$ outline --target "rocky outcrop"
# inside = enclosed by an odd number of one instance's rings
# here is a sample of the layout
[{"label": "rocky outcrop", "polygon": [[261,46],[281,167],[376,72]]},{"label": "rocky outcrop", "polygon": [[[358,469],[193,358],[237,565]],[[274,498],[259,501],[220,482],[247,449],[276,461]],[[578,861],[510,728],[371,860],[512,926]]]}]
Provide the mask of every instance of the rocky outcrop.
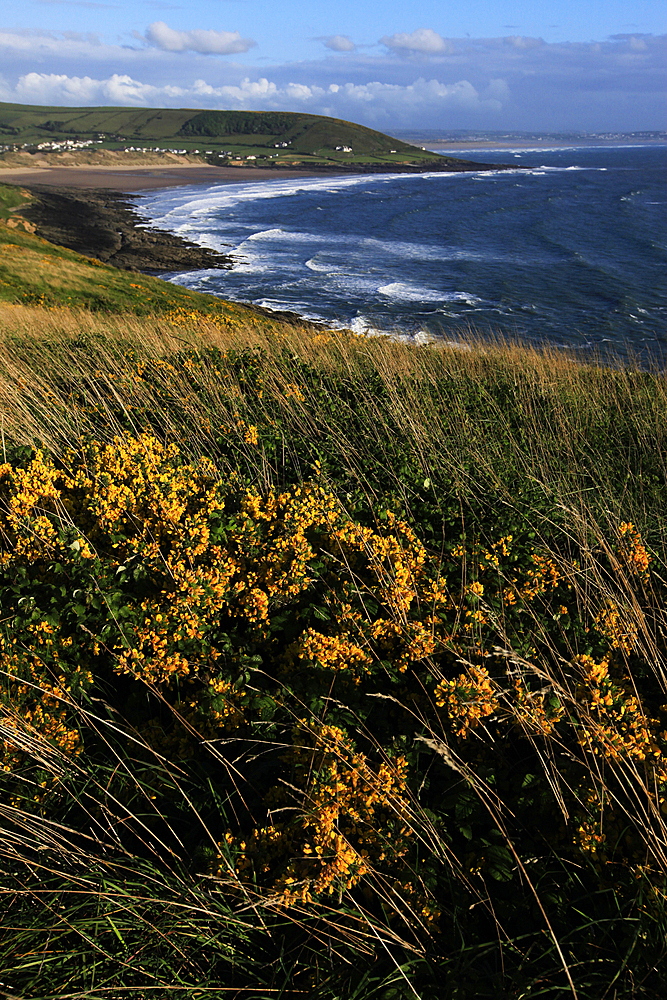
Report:
[{"label": "rocky outcrop", "polygon": [[141,228],[142,220],[129,196],[106,190],[92,190],[26,185],[33,198],[20,212],[34,227],[37,234],[49,241],[122,269],[157,275],[169,272],[232,267],[230,258],[207,248],[201,247],[168,232]]}]

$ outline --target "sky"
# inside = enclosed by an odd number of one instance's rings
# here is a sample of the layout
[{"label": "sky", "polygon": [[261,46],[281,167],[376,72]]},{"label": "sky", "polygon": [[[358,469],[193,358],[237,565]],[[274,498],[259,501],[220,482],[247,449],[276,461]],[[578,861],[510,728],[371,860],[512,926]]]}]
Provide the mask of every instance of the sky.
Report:
[{"label": "sky", "polygon": [[137,0],[25,0],[21,3],[0,3],[0,101],[65,106],[108,105],[305,111],[347,119],[386,131],[393,129],[594,131],[667,129],[667,3],[656,0],[460,0],[375,0],[372,4],[349,0],[304,4],[302,0]]}]

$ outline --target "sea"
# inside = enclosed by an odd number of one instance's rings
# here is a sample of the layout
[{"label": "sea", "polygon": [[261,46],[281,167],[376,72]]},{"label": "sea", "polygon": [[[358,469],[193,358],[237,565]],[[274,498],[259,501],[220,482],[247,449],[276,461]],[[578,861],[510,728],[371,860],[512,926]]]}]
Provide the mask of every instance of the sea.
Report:
[{"label": "sea", "polygon": [[599,143],[490,149],[463,147],[446,153],[490,164],[511,164],[515,169],[457,173],[383,174],[270,179],[178,187],[142,193],[137,207],[152,226],[231,255],[232,269],[169,274],[168,280],[195,290],[282,311],[362,334],[384,334],[419,343],[433,341],[468,342],[471,336],[500,336],[536,344],[663,364],[667,352],[667,143]]}]

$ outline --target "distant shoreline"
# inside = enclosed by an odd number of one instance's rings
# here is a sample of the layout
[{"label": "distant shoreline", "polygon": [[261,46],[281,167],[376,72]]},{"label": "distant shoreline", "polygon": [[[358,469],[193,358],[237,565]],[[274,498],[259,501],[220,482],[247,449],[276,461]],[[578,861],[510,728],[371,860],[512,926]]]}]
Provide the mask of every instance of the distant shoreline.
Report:
[{"label": "distant shoreline", "polygon": [[665,145],[665,139],[639,140],[632,142],[627,139],[597,139],[569,141],[563,140],[550,140],[546,138],[541,140],[490,140],[460,141],[449,140],[433,142],[425,148],[440,153],[454,153],[458,151],[489,151],[514,149],[535,150],[605,147],[642,146]]}]

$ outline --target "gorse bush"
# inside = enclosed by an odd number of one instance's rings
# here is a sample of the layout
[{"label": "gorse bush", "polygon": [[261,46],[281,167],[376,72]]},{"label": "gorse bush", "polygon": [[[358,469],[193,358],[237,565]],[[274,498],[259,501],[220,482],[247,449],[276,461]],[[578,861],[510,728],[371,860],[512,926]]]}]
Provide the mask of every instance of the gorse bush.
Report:
[{"label": "gorse bush", "polygon": [[[187,459],[180,448],[145,432],[98,441],[84,436],[78,448],[53,455],[19,448],[0,469],[0,497],[5,863],[10,920],[2,936],[4,982],[19,995],[113,995],[113,988],[176,990],[195,997],[204,985],[260,997],[288,989],[337,996],[576,995],[658,996],[663,948],[667,743],[662,666],[663,563],[627,520],[591,544],[591,525],[539,535],[515,512],[516,530],[500,533],[489,522],[452,527],[444,506],[438,527],[431,505],[417,509],[432,531],[420,532],[420,518],[354,491],[344,494],[320,467],[280,488],[258,484],[247,463],[221,475],[210,458]],[[262,447],[259,428],[235,412],[235,435],[250,455]],[[291,382],[290,404],[302,405],[304,389]],[[47,915],[52,940],[38,933]]]}]

